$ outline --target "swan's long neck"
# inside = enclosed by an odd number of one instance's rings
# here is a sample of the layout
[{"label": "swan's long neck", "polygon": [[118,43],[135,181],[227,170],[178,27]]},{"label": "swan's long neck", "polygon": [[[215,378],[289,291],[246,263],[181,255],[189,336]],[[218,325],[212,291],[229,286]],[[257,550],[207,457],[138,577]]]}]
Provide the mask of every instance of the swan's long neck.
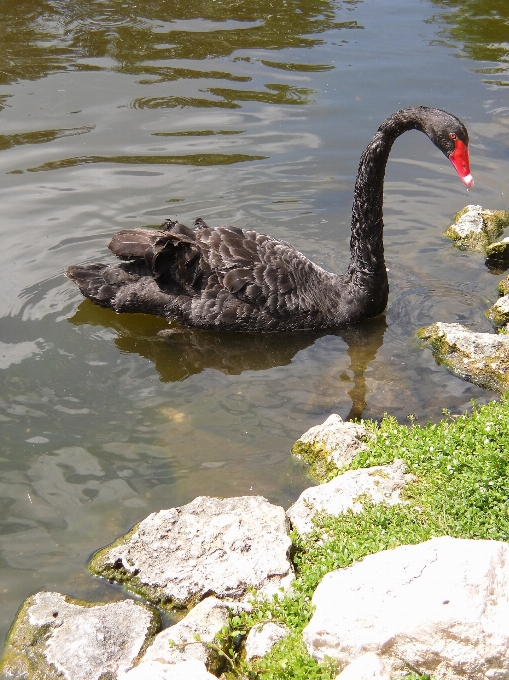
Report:
[{"label": "swan's long neck", "polygon": [[362,155],[355,187],[352,214],[350,247],[351,259],[347,275],[353,286],[373,289],[375,298],[372,303],[381,307],[380,312],[385,308],[388,292],[388,281],[384,257],[383,234],[383,193],[386,164],[393,144],[396,138],[409,129],[423,129],[419,107],[395,113],[383,123]]}]

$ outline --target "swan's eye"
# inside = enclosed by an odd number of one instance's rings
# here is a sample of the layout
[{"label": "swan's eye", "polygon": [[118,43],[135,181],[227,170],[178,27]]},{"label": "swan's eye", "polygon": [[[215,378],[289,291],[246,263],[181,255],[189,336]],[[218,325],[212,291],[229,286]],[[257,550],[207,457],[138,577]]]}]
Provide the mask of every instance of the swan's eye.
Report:
[{"label": "swan's eye", "polygon": [[449,137],[454,140],[457,139],[457,135],[455,133],[451,133],[450,132]]}]

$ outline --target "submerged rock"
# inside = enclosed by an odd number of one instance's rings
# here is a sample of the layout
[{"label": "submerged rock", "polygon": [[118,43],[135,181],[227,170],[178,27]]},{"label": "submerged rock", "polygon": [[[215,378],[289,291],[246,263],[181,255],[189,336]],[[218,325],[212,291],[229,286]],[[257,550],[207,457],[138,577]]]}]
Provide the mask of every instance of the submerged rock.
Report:
[{"label": "submerged rock", "polygon": [[209,497],[197,497],[189,504],[151,514],[128,534],[96,554],[89,567],[93,573],[125,584],[127,588],[140,594],[152,603],[165,607],[188,607],[209,595],[215,595],[219,598],[243,598],[251,587],[265,594],[273,594],[289,586],[294,577],[293,568],[288,558],[291,543],[288,533],[288,523],[283,508],[271,504],[259,495],[224,499]]},{"label": "submerged rock", "polygon": [[460,324],[447,324],[438,322],[420,330],[418,334],[430,347],[437,363],[443,364],[456,375],[486,389],[501,393],[509,389],[509,335],[484,333],[475,333]]},{"label": "submerged rock", "polygon": [[458,248],[465,250],[474,250],[483,251],[503,233],[504,228],[509,225],[509,212],[503,211],[495,211],[484,209],[479,205],[468,205],[457,213],[454,217],[453,222],[445,232],[445,236],[451,239]]},{"label": "submerged rock", "polygon": [[505,295],[499,298],[486,312],[487,317],[497,326],[501,327],[506,326],[509,322],[509,295]]},{"label": "submerged rock", "polygon": [[292,448],[292,454],[302,459],[309,467],[309,475],[318,481],[325,481],[332,471],[350,464],[359,452],[366,449],[365,439],[373,435],[362,425],[350,422],[344,422],[338,414],[331,414],[324,423],[311,428],[300,437]]},{"label": "submerged rock", "polygon": [[9,636],[4,657],[0,665],[0,674],[10,677],[37,680],[99,680],[107,677],[112,680],[132,667],[142,653],[147,642],[161,625],[159,615],[149,607],[130,600],[105,604],[91,604],[82,602],[55,592],[39,592],[26,600],[20,611]]},{"label": "submerged rock", "polygon": [[293,526],[302,535],[310,532],[313,528],[313,517],[321,511],[331,515],[339,515],[346,512],[350,509],[357,513],[363,511],[363,502],[370,501],[376,503],[384,502],[390,505],[401,503],[400,491],[408,482],[414,480],[414,475],[406,474],[407,470],[404,460],[396,459],[392,464],[381,466],[376,466],[348,471],[338,476],[328,483],[306,489],[295,503],[288,509],[287,514]]},{"label": "submerged rock", "polygon": [[402,678],[411,671],[430,675],[438,680],[481,680],[509,678],[509,546],[505,542],[440,537],[418,545],[404,546],[370,555],[352,566],[326,574],[312,598],[316,611],[302,635],[310,655],[322,662],[326,656],[336,659],[340,670],[369,651],[380,658],[380,676],[387,672],[390,678]]},{"label": "submerged rock", "polygon": [[272,622],[266,622],[261,624],[256,624],[250,631],[246,640],[245,647],[246,659],[249,661],[255,658],[261,658],[268,654],[275,645],[286,637],[289,632],[286,626]]}]

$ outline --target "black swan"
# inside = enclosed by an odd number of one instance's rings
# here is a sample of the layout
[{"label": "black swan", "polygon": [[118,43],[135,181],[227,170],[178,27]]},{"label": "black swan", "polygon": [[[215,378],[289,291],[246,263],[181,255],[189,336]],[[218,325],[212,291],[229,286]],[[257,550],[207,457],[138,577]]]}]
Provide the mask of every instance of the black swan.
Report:
[{"label": "black swan", "polygon": [[195,221],[194,230],[171,220],[164,221],[162,230],[132,229],[117,232],[109,245],[111,251],[124,262],[117,264],[94,264],[70,266],[65,274],[79,286],[83,295],[100,305],[118,312],[155,314],[189,327],[213,330],[245,332],[263,332],[334,329],[379,315],[386,307],[389,287],[383,249],[383,189],[386,164],[395,138],[412,128],[424,132],[451,162],[468,190],[474,185],[469,166],[467,129],[456,117],[442,110],[425,107],[411,107],[395,113],[384,121],[361,157],[354,193],[350,240],[351,260],[346,274],[340,275],[328,272],[313,263],[288,243],[256,232],[235,227],[210,227],[200,218]]}]

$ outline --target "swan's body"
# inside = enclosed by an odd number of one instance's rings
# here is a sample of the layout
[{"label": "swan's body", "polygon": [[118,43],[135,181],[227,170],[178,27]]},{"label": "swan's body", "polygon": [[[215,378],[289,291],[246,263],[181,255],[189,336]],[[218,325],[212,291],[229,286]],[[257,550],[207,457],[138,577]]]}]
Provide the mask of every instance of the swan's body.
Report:
[{"label": "swan's body", "polygon": [[395,138],[407,130],[418,129],[424,132],[451,161],[468,189],[473,185],[468,158],[468,134],[462,123],[452,115],[437,109],[415,107],[394,113],[381,126],[361,157],[354,195],[350,246],[351,260],[347,272],[342,276],[328,272],[313,263],[288,243],[256,232],[233,227],[209,227],[199,218],[193,230],[168,219],[161,230],[135,229],[117,232],[108,247],[124,262],[115,265],[95,264],[68,267],[66,275],[77,283],[82,293],[96,303],[119,312],[139,312],[155,314],[191,327],[218,330],[265,332],[336,328],[378,315],[386,308],[389,288],[383,248],[383,187],[386,163]]}]

